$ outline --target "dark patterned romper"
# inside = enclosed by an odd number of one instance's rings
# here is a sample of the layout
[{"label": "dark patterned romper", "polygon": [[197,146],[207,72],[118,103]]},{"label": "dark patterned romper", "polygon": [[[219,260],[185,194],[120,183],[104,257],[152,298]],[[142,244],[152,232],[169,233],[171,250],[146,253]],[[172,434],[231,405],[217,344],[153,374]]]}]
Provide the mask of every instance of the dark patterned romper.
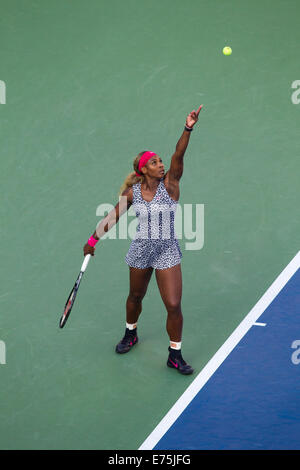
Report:
[{"label": "dark patterned romper", "polygon": [[150,202],[144,200],[141,193],[141,183],[137,183],[132,186],[133,190],[133,201],[132,206],[138,218],[138,224],[135,236],[131,243],[125,258],[126,263],[131,267],[143,269],[148,267],[152,267],[156,269],[167,269],[180,263],[182,256],[180,248],[174,229],[175,215],[178,202],[173,200],[168,193],[164,184],[163,177],[161,179],[154,197]]}]

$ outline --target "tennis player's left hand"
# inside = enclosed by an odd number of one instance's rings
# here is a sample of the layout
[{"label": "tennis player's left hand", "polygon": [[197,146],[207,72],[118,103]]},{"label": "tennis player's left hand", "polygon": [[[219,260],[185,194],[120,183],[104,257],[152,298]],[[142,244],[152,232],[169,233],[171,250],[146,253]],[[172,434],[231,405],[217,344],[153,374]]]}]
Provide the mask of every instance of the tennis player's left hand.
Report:
[{"label": "tennis player's left hand", "polygon": [[192,128],[198,120],[198,117],[201,110],[203,106],[204,105],[200,105],[200,106],[197,111],[194,110],[187,116],[186,123],[187,126]]}]

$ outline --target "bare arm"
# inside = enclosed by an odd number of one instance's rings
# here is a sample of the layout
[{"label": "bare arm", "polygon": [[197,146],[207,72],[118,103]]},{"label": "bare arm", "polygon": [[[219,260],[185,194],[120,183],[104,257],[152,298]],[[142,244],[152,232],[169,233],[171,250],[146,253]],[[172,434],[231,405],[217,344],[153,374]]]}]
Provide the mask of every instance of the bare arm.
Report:
[{"label": "bare arm", "polygon": [[[183,173],[183,158],[187,147],[189,142],[191,131],[184,129],[183,133],[177,143],[174,154],[173,154],[169,171],[169,180],[175,180],[179,181]],[[197,111],[192,111],[187,117],[186,122],[186,126],[192,129],[196,122],[198,121],[198,117],[203,105],[201,105]]]},{"label": "bare arm", "polygon": [[129,200],[128,195],[129,190],[125,190],[122,194],[119,201],[116,205],[114,209],[111,210],[105,218],[101,220],[96,229],[94,233],[94,238],[99,239],[107,232],[118,222],[120,217],[128,210],[131,204]]},{"label": "bare arm", "polygon": [[[127,188],[129,189],[124,190],[121,196],[119,201],[114,208],[108,214],[97,226],[95,231],[92,237],[98,240],[107,232],[118,222],[120,217],[129,209],[132,204],[132,188]],[[84,255],[89,254],[94,255],[95,248],[86,243],[83,248],[84,252]]]}]

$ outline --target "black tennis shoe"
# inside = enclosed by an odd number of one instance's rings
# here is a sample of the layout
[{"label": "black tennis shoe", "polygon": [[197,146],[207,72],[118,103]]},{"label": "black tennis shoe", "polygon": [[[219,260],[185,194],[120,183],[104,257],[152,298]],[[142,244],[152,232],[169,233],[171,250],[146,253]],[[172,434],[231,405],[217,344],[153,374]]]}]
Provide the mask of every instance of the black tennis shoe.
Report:
[{"label": "black tennis shoe", "polygon": [[170,347],[168,348],[169,352],[169,356],[167,361],[167,365],[168,367],[177,369],[179,373],[183,374],[184,375],[189,375],[193,373],[194,369],[184,361],[183,357],[182,359],[181,351],[178,351],[174,352]]},{"label": "black tennis shoe", "polygon": [[131,330],[127,328],[126,328],[124,337],[122,339],[117,345],[116,348],[116,352],[120,354],[122,354],[126,353],[138,342],[137,329]]}]

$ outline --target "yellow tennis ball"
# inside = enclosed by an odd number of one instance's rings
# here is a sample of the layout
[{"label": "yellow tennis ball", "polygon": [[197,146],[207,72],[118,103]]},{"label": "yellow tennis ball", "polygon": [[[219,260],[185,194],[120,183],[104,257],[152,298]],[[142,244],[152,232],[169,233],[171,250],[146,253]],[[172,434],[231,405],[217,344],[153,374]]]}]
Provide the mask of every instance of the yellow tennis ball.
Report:
[{"label": "yellow tennis ball", "polygon": [[227,46],[223,48],[223,54],[227,56],[227,55],[231,55],[232,53],[232,49],[228,46]]}]

